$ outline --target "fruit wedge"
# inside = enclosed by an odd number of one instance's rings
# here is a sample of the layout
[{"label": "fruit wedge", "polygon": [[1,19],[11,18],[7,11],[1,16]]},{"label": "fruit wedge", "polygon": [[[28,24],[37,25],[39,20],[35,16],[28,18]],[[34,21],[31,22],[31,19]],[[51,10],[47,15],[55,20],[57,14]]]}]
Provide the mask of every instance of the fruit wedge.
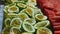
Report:
[{"label": "fruit wedge", "polygon": [[18,17],[23,21],[28,18],[28,15],[24,13],[20,13],[19,12]]},{"label": "fruit wedge", "polygon": [[25,19],[24,22],[27,22],[31,24],[32,25],[33,25],[37,22],[33,19],[29,18],[27,19]]},{"label": "fruit wedge", "polygon": [[21,24],[23,22],[19,19],[21,18],[13,18],[10,25],[13,27],[21,28]]},{"label": "fruit wedge", "polygon": [[17,7],[18,6],[21,8],[26,8],[26,5],[22,3],[17,3]]},{"label": "fruit wedge", "polygon": [[4,22],[5,22],[5,26],[8,27],[10,26],[11,20],[10,18],[6,18]]},{"label": "fruit wedge", "polygon": [[41,27],[41,28],[37,30],[36,34],[52,34],[51,30],[47,28],[43,27]]},{"label": "fruit wedge", "polygon": [[34,17],[34,12],[32,8],[27,7],[26,12],[28,15],[32,17],[33,15]]},{"label": "fruit wedge", "polygon": [[39,29],[41,27],[46,27],[50,25],[50,23],[47,19],[46,21],[39,22],[33,26],[37,29]]},{"label": "fruit wedge", "polygon": [[12,27],[10,31],[10,34],[21,34],[21,31],[18,29],[14,27]]},{"label": "fruit wedge", "polygon": [[24,30],[28,32],[35,32],[35,30],[33,26],[29,23],[25,22],[27,23],[23,23],[23,25],[22,25]]},{"label": "fruit wedge", "polygon": [[40,14],[36,14],[35,17],[36,19],[41,21],[42,20],[46,20],[47,18],[48,17]]},{"label": "fruit wedge", "polygon": [[2,32],[2,34],[10,34],[10,31],[11,27],[5,27]]},{"label": "fruit wedge", "polygon": [[17,6],[13,5],[11,6],[9,6],[8,11],[8,12],[12,13],[16,13],[19,12],[19,8]]},{"label": "fruit wedge", "polygon": [[21,33],[24,34],[34,34],[29,32],[23,32],[25,33]]}]

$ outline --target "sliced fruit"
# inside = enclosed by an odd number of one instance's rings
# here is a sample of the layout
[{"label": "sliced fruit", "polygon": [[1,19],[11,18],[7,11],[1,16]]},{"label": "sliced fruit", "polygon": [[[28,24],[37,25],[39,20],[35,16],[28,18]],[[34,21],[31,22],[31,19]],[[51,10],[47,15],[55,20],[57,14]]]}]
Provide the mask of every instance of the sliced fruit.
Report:
[{"label": "sliced fruit", "polygon": [[15,3],[13,2],[18,2],[18,0],[11,0],[11,2],[12,2]]},{"label": "sliced fruit", "polygon": [[19,12],[21,13],[25,13],[26,9],[24,9]]},{"label": "sliced fruit", "polygon": [[13,27],[16,27],[21,28],[21,23],[23,22],[19,19],[21,18],[13,18],[10,25]]},{"label": "sliced fruit", "polygon": [[5,26],[8,27],[10,26],[11,20],[10,18],[6,18],[5,21]]},{"label": "sliced fruit", "polygon": [[22,1],[25,3],[26,3],[30,0],[19,0]]},{"label": "sliced fruit", "polygon": [[11,27],[5,27],[2,32],[2,34],[10,34],[10,31]]},{"label": "sliced fruit", "polygon": [[10,31],[10,34],[21,34],[21,31],[18,29],[14,27],[12,27]]},{"label": "sliced fruit", "polygon": [[27,4],[32,6],[33,4],[34,6],[37,5],[36,0],[29,0]]},{"label": "sliced fruit", "polygon": [[46,20],[47,18],[48,17],[43,15],[37,14],[35,16],[37,20]]},{"label": "sliced fruit", "polygon": [[18,3],[17,6],[19,6],[21,8],[26,8],[26,5],[22,3]]},{"label": "sliced fruit", "polygon": [[47,19],[46,21],[39,22],[33,26],[37,29],[39,29],[41,27],[46,27],[50,25],[50,23]]},{"label": "sliced fruit", "polygon": [[41,28],[37,30],[36,34],[52,34],[51,30],[47,29],[49,28],[42,27]]},{"label": "sliced fruit", "polygon": [[6,0],[6,2],[11,3],[11,0]]},{"label": "sliced fruit", "polygon": [[34,34],[29,32],[23,32],[25,33],[21,33],[24,34]]},{"label": "sliced fruit", "polygon": [[27,5],[27,8],[32,8],[36,6],[33,6]]},{"label": "sliced fruit", "polygon": [[34,15],[39,14],[43,15],[42,11],[40,11],[42,10],[36,7],[32,7],[34,8]]},{"label": "sliced fruit", "polygon": [[46,21],[41,21],[45,24],[46,23],[45,27],[48,27],[50,25],[50,21],[48,20],[44,20]]},{"label": "sliced fruit", "polygon": [[29,23],[25,22],[27,23],[23,23],[23,29],[28,32],[35,32],[35,30],[33,26]]},{"label": "sliced fruit", "polygon": [[19,13],[18,15],[21,20],[23,21],[28,18],[27,14],[23,13]]},{"label": "sliced fruit", "polygon": [[14,18],[18,15],[14,13],[13,13],[9,13],[4,16],[7,18]]},{"label": "sliced fruit", "polygon": [[29,16],[33,17],[31,16],[35,16],[34,15],[33,9],[28,7],[26,10],[26,12]]},{"label": "sliced fruit", "polygon": [[33,19],[30,18],[26,19],[23,21],[30,23],[32,25],[33,25],[37,22]]},{"label": "sliced fruit", "polygon": [[11,6],[9,6],[8,11],[8,12],[12,13],[11,12],[13,13],[14,12],[18,13],[16,12],[19,12],[19,8],[17,6],[13,5]]},{"label": "sliced fruit", "polygon": [[8,5],[4,7],[4,12],[7,13],[8,13],[8,8],[9,6]]}]

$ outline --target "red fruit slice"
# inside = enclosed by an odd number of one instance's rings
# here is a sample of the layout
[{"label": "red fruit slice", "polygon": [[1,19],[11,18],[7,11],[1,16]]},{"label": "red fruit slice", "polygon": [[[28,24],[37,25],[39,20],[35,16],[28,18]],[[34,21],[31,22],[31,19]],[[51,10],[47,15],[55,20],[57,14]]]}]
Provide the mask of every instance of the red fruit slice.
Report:
[{"label": "red fruit slice", "polygon": [[53,26],[54,28],[54,30],[60,30],[60,25],[58,26]]},{"label": "red fruit slice", "polygon": [[59,16],[60,16],[60,11],[56,12],[56,15]]},{"label": "red fruit slice", "polygon": [[[55,12],[53,10],[45,9],[44,10],[45,14],[48,15],[50,15],[55,16]],[[48,14],[46,14],[46,13],[47,13]]]},{"label": "red fruit slice", "polygon": [[54,34],[60,34],[60,31],[54,31]]},{"label": "red fruit slice", "polygon": [[53,26],[60,26],[60,23],[56,22],[58,23],[53,23]]}]

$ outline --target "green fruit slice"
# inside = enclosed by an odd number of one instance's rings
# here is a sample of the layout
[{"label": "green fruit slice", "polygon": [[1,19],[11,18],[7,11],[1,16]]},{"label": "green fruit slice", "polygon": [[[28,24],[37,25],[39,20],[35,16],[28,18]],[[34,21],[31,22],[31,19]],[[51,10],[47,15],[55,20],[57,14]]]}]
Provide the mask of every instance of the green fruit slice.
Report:
[{"label": "green fruit slice", "polygon": [[18,0],[11,0],[11,2],[12,2],[15,3],[13,2],[18,2]]},{"label": "green fruit slice", "polygon": [[48,17],[43,15],[37,14],[35,16],[37,20],[46,20],[47,18]]},{"label": "green fruit slice", "polygon": [[26,4],[29,0],[19,0],[22,1]]},{"label": "green fruit slice", "polygon": [[13,18],[10,25],[13,27],[16,27],[21,28],[21,23],[23,22],[19,19],[21,18]]},{"label": "green fruit slice", "polygon": [[17,14],[13,13],[5,13],[5,18],[11,18],[11,19],[17,16]]},{"label": "green fruit slice", "polygon": [[32,25],[33,25],[37,22],[33,19],[30,18],[26,19],[23,21],[30,23]]},{"label": "green fruit slice", "polygon": [[12,27],[10,31],[10,34],[21,34],[21,31],[18,29],[14,27]]},{"label": "green fruit slice", "polygon": [[8,13],[8,8],[9,6],[8,5],[4,7],[4,12],[7,13]]},{"label": "green fruit slice", "polygon": [[28,15],[32,17],[33,15],[34,17],[34,13],[32,8],[28,7],[27,6],[26,12]]},{"label": "green fruit slice", "polygon": [[28,32],[35,32],[35,30],[33,26],[29,23],[25,22],[27,23],[23,23],[23,29]]},{"label": "green fruit slice", "polygon": [[27,14],[23,13],[19,13],[18,15],[21,20],[23,21],[28,18]]},{"label": "green fruit slice", "polygon": [[18,6],[21,8],[26,8],[26,5],[22,3],[17,3],[17,7]]},{"label": "green fruit slice", "polygon": [[14,13],[8,13],[8,15],[7,13],[5,17],[7,18],[11,18],[11,19],[16,17],[18,15]]},{"label": "green fruit slice", "polygon": [[11,0],[6,0],[6,2],[11,3]]},{"label": "green fruit slice", "polygon": [[8,27],[10,26],[11,20],[10,18],[6,18],[5,21],[5,26]]},{"label": "green fruit slice", "polygon": [[21,13],[25,13],[26,9],[24,9],[19,12]]},{"label": "green fruit slice", "polygon": [[9,6],[8,11],[8,12],[12,13],[11,12],[13,13],[14,12],[18,13],[16,12],[19,12],[19,8],[17,6],[13,5],[11,6]]},{"label": "green fruit slice", "polygon": [[27,4],[32,6],[33,4],[34,6],[37,5],[36,0],[29,0]]},{"label": "green fruit slice", "polygon": [[52,34],[51,30],[47,28],[43,27],[41,27],[41,28],[37,30],[36,34]]},{"label": "green fruit slice", "polygon": [[46,27],[50,25],[50,23],[47,19],[46,21],[38,22],[38,23],[34,25],[36,29],[40,28],[41,27]]},{"label": "green fruit slice", "polygon": [[10,34],[10,29],[12,28],[8,27],[5,27],[2,32],[2,34]]},{"label": "green fruit slice", "polygon": [[24,34],[34,34],[29,32],[23,32],[25,33],[21,33]]},{"label": "green fruit slice", "polygon": [[43,15],[42,11],[40,11],[42,10],[36,7],[32,7],[34,8],[34,15],[39,14]]}]

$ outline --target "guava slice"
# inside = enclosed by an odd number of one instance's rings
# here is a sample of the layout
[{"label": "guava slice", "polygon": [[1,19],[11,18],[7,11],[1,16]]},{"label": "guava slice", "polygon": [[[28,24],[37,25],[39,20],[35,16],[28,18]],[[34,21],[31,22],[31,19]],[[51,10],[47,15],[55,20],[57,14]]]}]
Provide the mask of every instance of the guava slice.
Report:
[{"label": "guava slice", "polygon": [[48,17],[40,14],[36,14],[35,17],[37,20],[46,20],[47,18]]},{"label": "guava slice", "polygon": [[21,20],[23,21],[28,18],[28,15],[24,13],[19,13],[18,15]]},{"label": "guava slice", "polygon": [[52,34],[51,30],[47,28],[43,27],[41,27],[41,28],[37,30],[36,34]]},{"label": "guava slice", "polygon": [[35,32],[35,30],[33,26],[29,23],[25,22],[27,23],[23,23],[23,25],[22,25],[24,30],[28,32]]},{"label": "guava slice", "polygon": [[2,32],[2,34],[10,34],[10,31],[11,27],[5,27]]},{"label": "guava slice", "polygon": [[24,34],[34,34],[29,32],[23,32],[25,33],[21,33]]},{"label": "guava slice", "polygon": [[10,31],[10,34],[21,34],[21,32],[18,28],[12,27]]},{"label": "guava slice", "polygon": [[26,8],[26,5],[22,3],[17,3],[17,7],[18,6],[21,8]]},{"label": "guava slice", "polygon": [[5,26],[8,27],[10,26],[11,20],[10,18],[6,18],[4,22],[5,22]]},{"label": "guava slice", "polygon": [[13,18],[10,25],[13,27],[21,28],[21,24],[23,22],[19,19],[21,18]]},{"label": "guava slice", "polygon": [[30,23],[32,25],[33,25],[37,22],[33,19],[30,18],[26,19],[23,21]]},{"label": "guava slice", "polygon": [[26,12],[29,16],[34,17],[34,10],[32,8],[28,7],[27,6]]},{"label": "guava slice", "polygon": [[9,6],[8,11],[8,12],[12,13],[16,13],[19,12],[19,8],[17,6],[13,5],[11,6]]},{"label": "guava slice", "polygon": [[50,22],[48,20],[44,20],[46,21],[38,22],[38,23],[34,25],[36,29],[39,29],[41,27],[46,27],[50,25]]}]

